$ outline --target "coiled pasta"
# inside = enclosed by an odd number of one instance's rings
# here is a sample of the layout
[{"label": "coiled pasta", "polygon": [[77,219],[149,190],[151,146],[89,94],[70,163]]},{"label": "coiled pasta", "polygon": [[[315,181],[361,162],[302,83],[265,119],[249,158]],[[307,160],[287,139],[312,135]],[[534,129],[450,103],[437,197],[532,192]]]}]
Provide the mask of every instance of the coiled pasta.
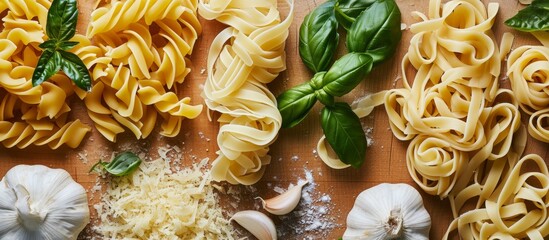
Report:
[{"label": "coiled pasta", "polygon": [[190,0],[178,1],[162,0],[158,1],[142,0],[114,0],[107,1],[93,12],[87,35],[94,38],[95,48],[77,49],[84,57],[84,62],[90,69],[95,83],[91,93],[78,95],[85,100],[89,115],[102,135],[112,142],[116,141],[116,135],[128,129],[138,138],[146,138],[152,131],[159,116],[162,121],[160,134],[172,137],[179,133],[184,118],[196,118],[202,111],[202,105],[192,105],[189,97],[180,99],[176,93],[178,84],[182,83],[190,71],[187,65],[189,61],[187,56],[191,54],[195,43],[202,29],[197,17],[197,1]]},{"label": "coiled pasta", "polygon": [[[407,167],[414,181],[428,193],[449,199],[455,219],[449,227],[444,238],[448,239],[453,230],[463,239],[515,239],[519,238],[542,239],[549,234],[549,227],[547,211],[549,174],[543,161],[538,155],[529,155],[519,160],[526,146],[526,132],[520,121],[519,106],[536,108],[535,104],[509,90],[499,89],[498,80],[501,69],[501,62],[511,46],[512,38],[509,34],[504,34],[500,50],[493,39],[491,30],[499,5],[491,2],[487,8],[478,0],[452,0],[442,5],[440,0],[430,0],[428,17],[420,13],[415,13],[422,21],[411,26],[413,36],[407,53],[402,60],[402,73],[413,67],[413,79],[404,73],[403,88],[386,91],[384,103],[394,135],[401,140],[411,140],[407,153]],[[526,174],[521,170],[527,162],[534,162],[538,168]],[[529,185],[530,178],[541,182],[541,187]],[[475,210],[465,206],[467,201],[473,201]]]},{"label": "coiled pasta", "polygon": [[281,117],[276,106],[276,99],[265,85],[273,80],[286,68],[284,47],[288,34],[288,30],[293,18],[293,2],[289,2],[291,9],[286,19],[281,22],[276,0],[236,1],[209,0],[199,2],[199,12],[205,19],[215,19],[229,26],[218,34],[211,45],[208,57],[208,76],[204,87],[203,96],[209,109],[220,112],[221,116],[218,120],[221,126],[218,134],[217,141],[220,148],[218,155],[212,165],[212,177],[217,181],[226,181],[232,184],[239,184],[250,185],[256,183],[263,175],[266,166],[271,160],[268,154],[269,146],[276,138],[281,125]]},{"label": "coiled pasta", "polygon": [[[4,0],[0,2],[0,12],[6,12],[3,22],[4,27],[0,33],[0,97],[2,101],[0,105],[0,141],[4,146],[9,148],[13,147],[24,148],[30,145],[46,145],[55,150],[63,144],[73,148],[77,147],[81,142],[90,128],[78,120],[74,121],[68,121],[68,115],[71,110],[67,102],[75,92],[73,84],[64,74],[56,74],[48,81],[36,87],[32,86],[32,74],[42,51],[38,46],[46,39],[45,30],[48,9],[51,4],[48,0],[31,1],[27,0],[10,1]],[[74,38],[83,37],[78,35]]]}]

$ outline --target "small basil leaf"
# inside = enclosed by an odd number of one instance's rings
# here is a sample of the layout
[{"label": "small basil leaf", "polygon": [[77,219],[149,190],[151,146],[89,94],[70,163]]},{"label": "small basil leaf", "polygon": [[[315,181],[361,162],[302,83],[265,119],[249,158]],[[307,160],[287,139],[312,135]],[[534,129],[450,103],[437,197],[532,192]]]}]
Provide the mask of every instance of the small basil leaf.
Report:
[{"label": "small basil leaf", "polygon": [[359,15],[363,11],[369,7],[378,0],[337,0],[337,3],[335,5],[335,10],[336,18],[343,27],[348,30]]},{"label": "small basil leaf", "polygon": [[352,25],[348,32],[347,39],[347,47],[350,52],[359,52],[371,54],[375,65],[393,55],[397,48],[402,34],[400,29],[401,21],[401,13],[396,3],[392,0],[379,0],[374,3],[367,9],[363,11]]},{"label": "small basil leaf", "polygon": [[327,70],[332,62],[336,51],[339,40],[339,35],[337,31],[338,25],[334,13],[334,2],[328,1],[314,9],[313,11],[306,16],[300,27],[299,44],[299,52],[302,60],[306,66],[314,72],[318,72]]},{"label": "small basil leaf", "polygon": [[66,41],[70,39],[75,35],[78,16],[77,0],[53,0],[53,1],[48,11],[46,29],[47,36],[51,39],[59,41]]},{"label": "small basil leaf", "polygon": [[67,51],[71,49],[75,46],[79,44],[79,42],[69,41],[64,41],[59,44],[59,48],[65,51]]},{"label": "small basil leaf", "polygon": [[549,30],[549,0],[534,0],[530,5],[523,9],[519,11],[516,15],[509,19],[503,22],[508,26],[518,30],[527,32],[538,31],[544,31]]},{"label": "small basil leaf", "polygon": [[88,69],[79,57],[73,53],[64,51],[60,51],[62,58],[62,69],[65,74],[80,88],[87,91],[91,91],[91,78],[89,74]]},{"label": "small basil leaf", "polygon": [[43,49],[50,49],[52,50],[56,48],[57,41],[50,39],[40,44],[39,47]]},{"label": "small basil leaf", "polygon": [[361,125],[359,117],[355,114],[347,103],[338,102],[333,106],[327,106],[322,110],[321,117],[321,124],[327,141],[342,162],[349,164],[358,169],[364,163],[367,144],[366,137]]},{"label": "small basil leaf", "polygon": [[287,128],[293,127],[301,122],[307,115],[317,101],[314,90],[308,83],[304,83],[306,84],[299,85],[290,89],[278,96],[277,100],[278,104],[277,105],[282,117],[282,127]]},{"label": "small basil leaf", "polygon": [[348,53],[336,61],[330,69],[325,75],[323,79],[323,90],[330,94],[330,95],[340,97],[354,89],[370,72],[373,65],[373,59],[369,54],[357,53]]},{"label": "small basil leaf", "polygon": [[61,68],[62,57],[59,52],[49,49],[44,50],[38,61],[37,66],[34,71],[32,77],[32,82],[33,86],[39,85],[43,82],[51,77],[58,72]]},{"label": "small basil leaf", "polygon": [[96,166],[100,165],[108,172],[113,175],[118,176],[122,176],[130,174],[138,168],[142,161],[138,156],[131,152],[123,152],[114,157],[114,159],[110,162],[102,162],[101,160],[90,168],[90,172],[95,170]]}]

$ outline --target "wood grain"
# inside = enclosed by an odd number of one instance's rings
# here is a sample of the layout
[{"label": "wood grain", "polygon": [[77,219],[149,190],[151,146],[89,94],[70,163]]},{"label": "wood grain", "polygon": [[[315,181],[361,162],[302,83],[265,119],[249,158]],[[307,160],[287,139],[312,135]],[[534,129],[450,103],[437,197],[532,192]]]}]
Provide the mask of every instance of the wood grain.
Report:
[{"label": "wood grain", "polygon": [[[363,190],[383,182],[400,183],[409,183],[417,187],[410,178],[405,163],[406,142],[402,142],[393,137],[389,128],[387,115],[382,107],[376,109],[371,116],[364,119],[364,125],[373,129],[371,136],[374,140],[373,146],[368,149],[366,164],[360,169],[333,170],[324,165],[313,153],[317,140],[322,135],[319,120],[320,106],[316,106],[303,123],[293,129],[283,129],[271,149],[273,159],[262,181],[257,184],[259,196],[271,197],[277,194],[267,184],[284,186],[304,176],[303,168],[313,170],[318,192],[331,194],[333,207],[332,215],[336,217],[341,226],[329,233],[329,239],[336,239],[343,234],[345,227],[345,219],[354,202],[355,197]],[[218,129],[218,123],[209,121],[205,111],[197,119],[184,121],[184,126],[180,135],[172,139],[164,138],[154,133],[146,140],[136,141],[134,137],[127,133],[121,135],[117,143],[109,143],[94,129],[78,149],[61,148],[53,151],[46,148],[32,147],[23,150],[0,148],[0,176],[16,164],[42,164],[52,167],[65,169],[80,183],[89,190],[95,183],[98,176],[87,173],[91,165],[101,158],[108,158],[112,152],[128,147],[149,153],[149,158],[157,158],[157,148],[168,145],[180,147],[184,151],[182,162],[188,166],[194,159],[208,158],[214,159],[217,148],[215,139]],[[290,87],[311,79],[311,74],[301,62],[298,52],[298,37],[299,25],[306,14],[322,1],[308,0],[296,0],[297,7],[286,49],[288,68],[270,87],[276,95]],[[199,72],[206,67],[206,57],[210,43],[217,33],[224,27],[220,24],[202,19],[204,31],[198,41],[192,57],[192,72],[179,89],[180,96],[191,96],[194,103],[201,103],[200,85],[204,83],[206,75]],[[403,74],[399,70],[400,60],[407,49],[412,33],[405,29],[399,51],[394,57],[374,69],[368,78],[343,100],[351,101],[367,93],[393,88],[394,80]],[[422,193],[426,207],[433,219],[431,239],[441,239],[452,218],[448,201]],[[516,13],[521,8],[516,0],[498,0],[500,9],[494,28],[497,39],[506,31],[514,33],[516,37],[514,47],[529,43],[537,43],[528,35],[513,31],[503,25],[503,21]],[[427,12],[428,0],[396,0],[402,12],[402,21],[409,26],[416,21],[410,16],[411,11]],[[79,33],[84,34],[93,6],[93,1],[80,1]],[[82,102],[75,97],[72,102],[73,118],[78,118],[88,124],[93,125],[86,113]],[[530,138],[527,147],[527,153],[538,153],[547,160],[548,147],[544,144]],[[239,206],[243,209],[250,208],[253,201],[248,199]],[[290,8],[279,0],[282,12],[287,13]],[[89,162],[82,161],[80,155],[86,155]],[[302,239],[304,236],[292,236],[291,239]],[[299,160],[292,160],[296,155]],[[345,52],[342,46],[340,53]]]}]

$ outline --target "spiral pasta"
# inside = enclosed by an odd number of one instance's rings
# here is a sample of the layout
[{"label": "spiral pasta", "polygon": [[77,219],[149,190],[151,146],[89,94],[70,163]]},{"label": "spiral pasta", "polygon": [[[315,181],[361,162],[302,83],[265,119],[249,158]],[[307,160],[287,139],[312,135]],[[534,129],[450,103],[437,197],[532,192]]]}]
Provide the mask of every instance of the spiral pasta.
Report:
[{"label": "spiral pasta", "polygon": [[176,136],[180,131],[184,118],[196,118],[202,111],[202,105],[192,105],[189,97],[180,99],[176,94],[177,84],[181,84],[190,71],[188,58],[201,31],[201,27],[196,14],[198,2],[194,0],[175,1],[165,0],[156,1],[138,0],[111,0],[104,3],[93,12],[87,32],[88,37],[94,37],[95,48],[77,49],[85,57],[84,62],[90,69],[95,83],[92,92],[88,94],[82,93],[78,95],[84,99],[89,114],[99,132],[110,141],[116,141],[116,135],[129,129],[138,138],[145,138],[153,131],[157,119],[162,119],[161,134],[170,137]]},{"label": "spiral pasta", "polygon": [[221,126],[218,134],[217,141],[220,148],[218,156],[212,165],[212,178],[217,181],[226,181],[232,184],[239,184],[250,185],[258,181],[263,175],[266,165],[270,163],[269,146],[276,138],[281,125],[281,117],[276,106],[276,99],[265,85],[272,81],[286,68],[284,47],[288,34],[288,30],[293,18],[293,2],[288,2],[291,6],[289,14],[285,20],[281,21],[276,0],[238,1],[207,0],[199,2],[199,13],[206,19],[215,19],[229,26],[218,34],[211,45],[208,57],[208,76],[204,87],[203,96],[209,109],[220,112],[221,116],[218,120]]},{"label": "spiral pasta", "polygon": [[[36,87],[32,87],[32,74],[42,51],[38,45],[46,40],[45,29],[47,17],[47,12],[51,3],[46,0],[33,1],[25,0],[18,1],[0,1],[0,12],[6,12],[3,22],[4,27],[0,33],[0,100],[0,141],[6,147],[10,148],[15,147],[24,148],[30,145],[47,145],[53,149],[66,145],[73,148],[77,147],[81,142],[90,128],[78,120],[74,121],[68,121],[68,116],[71,110],[67,102],[75,92],[74,84],[64,74],[56,74],[48,81]],[[82,38],[78,34],[75,38]]]}]

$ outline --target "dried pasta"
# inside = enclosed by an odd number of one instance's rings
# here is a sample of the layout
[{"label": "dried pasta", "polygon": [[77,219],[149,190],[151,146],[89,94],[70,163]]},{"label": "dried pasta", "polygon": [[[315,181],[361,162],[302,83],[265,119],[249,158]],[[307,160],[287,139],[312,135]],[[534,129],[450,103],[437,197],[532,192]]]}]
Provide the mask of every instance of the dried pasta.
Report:
[{"label": "dried pasta", "polygon": [[288,30],[293,18],[293,2],[288,1],[291,7],[289,14],[285,20],[281,21],[276,0],[238,1],[212,0],[201,0],[199,4],[199,13],[206,19],[215,19],[229,26],[217,35],[210,48],[207,67],[208,75],[204,88],[203,94],[207,107],[222,114],[219,118],[220,128],[217,139],[219,147],[218,156],[212,164],[212,178],[217,181],[226,181],[232,184],[239,184],[250,185],[256,183],[263,175],[266,165],[270,163],[269,146],[276,138],[281,125],[281,117],[276,106],[276,99],[265,85],[274,80],[285,67],[285,42],[289,34]]},{"label": "dried pasta", "polygon": [[[532,81],[527,77],[538,78],[545,72],[534,71],[522,61],[515,63],[515,59],[525,51],[533,51],[526,59],[536,58],[546,62],[545,55],[528,49],[518,49],[509,58],[511,76],[525,77],[529,80],[517,83],[521,89],[515,92],[499,88],[498,83],[502,61],[511,48],[512,38],[511,34],[504,34],[500,48],[496,45],[491,30],[498,8],[498,3],[489,3],[487,9],[480,0],[453,0],[443,4],[438,0],[430,0],[428,16],[418,12],[412,13],[422,21],[411,26],[410,30],[414,33],[408,51],[402,61],[403,87],[381,92],[357,102],[354,110],[365,116],[377,105],[384,104],[390,121],[390,127],[396,138],[409,142],[406,159],[411,178],[426,192],[450,200],[454,218],[443,239],[447,239],[456,231],[461,239],[545,239],[549,234],[549,172],[543,159],[537,155],[528,155],[520,158],[525,149],[527,137],[526,130],[521,124],[519,108],[539,109],[543,102],[543,92],[538,81]],[[378,98],[381,93],[384,97],[383,101]],[[543,63],[533,64],[538,67]]]},{"label": "dried pasta", "polygon": [[[511,83],[511,87],[515,93],[520,104],[521,109],[530,116],[528,124],[528,131],[532,137],[544,142],[549,142],[549,127],[547,124],[547,119],[549,116],[549,49],[545,46],[532,46],[528,45],[519,47],[512,51],[508,58],[507,65],[508,70],[507,74]],[[545,34],[539,33],[534,35],[544,44],[548,44],[549,37]]]},{"label": "dried pasta", "polygon": [[162,119],[160,134],[170,137],[176,136],[180,131],[184,118],[195,118],[202,112],[202,105],[192,105],[190,97],[180,98],[177,94],[177,85],[182,83],[190,71],[188,55],[192,53],[194,45],[202,29],[197,17],[197,0],[176,1],[166,0],[153,1],[141,0],[111,0],[103,3],[93,12],[86,36],[94,39],[95,47],[78,49],[84,57],[83,61],[90,68],[94,84],[90,94],[80,93],[79,96],[84,99],[90,117],[101,134],[109,140],[115,142],[118,134],[128,129],[138,138],[146,138],[154,129],[157,119]]},{"label": "dried pasta", "polygon": [[50,80],[36,87],[32,86],[32,75],[42,50],[37,46],[46,40],[45,29],[48,9],[51,3],[46,0],[32,1],[28,0],[12,1],[0,1],[0,11],[7,14],[3,19],[3,28],[0,35],[0,141],[6,147],[10,148],[15,147],[24,148],[30,145],[47,145],[53,149],[66,145],[73,148],[77,147],[91,128],[78,120],[74,121],[68,121],[68,115],[71,109],[67,102],[75,92],[73,84],[64,74],[56,74]]}]

